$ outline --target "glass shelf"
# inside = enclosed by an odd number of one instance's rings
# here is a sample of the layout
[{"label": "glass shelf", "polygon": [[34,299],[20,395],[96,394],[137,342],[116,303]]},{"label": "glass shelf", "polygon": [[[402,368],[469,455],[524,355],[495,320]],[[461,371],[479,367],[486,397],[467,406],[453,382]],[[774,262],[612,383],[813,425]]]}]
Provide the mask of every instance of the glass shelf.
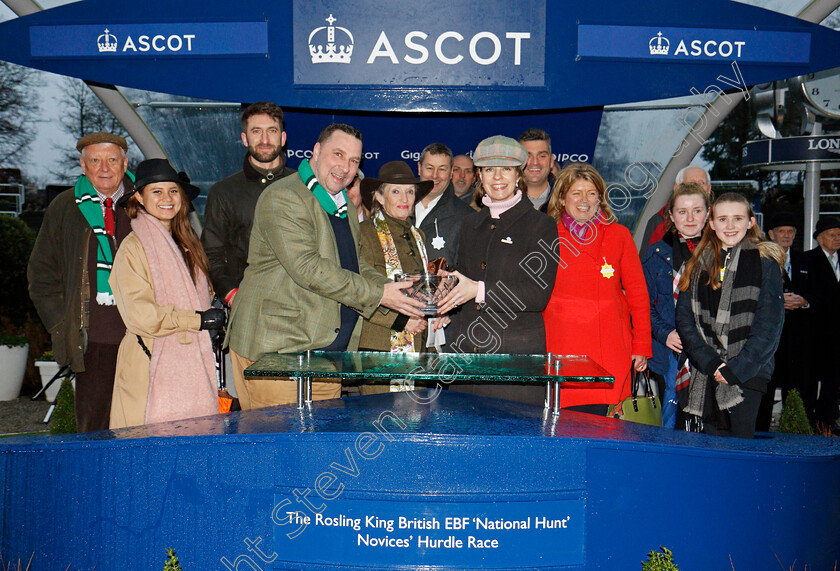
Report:
[{"label": "glass shelf", "polygon": [[585,356],[552,356],[553,366],[549,369],[547,355],[476,354],[446,353],[331,352],[312,351],[308,354],[267,354],[245,370],[245,377],[271,378],[276,377],[308,377],[321,379],[372,380],[389,380],[403,378],[419,380],[445,380],[453,382],[482,383],[511,382],[611,383],[615,381],[604,368]]}]

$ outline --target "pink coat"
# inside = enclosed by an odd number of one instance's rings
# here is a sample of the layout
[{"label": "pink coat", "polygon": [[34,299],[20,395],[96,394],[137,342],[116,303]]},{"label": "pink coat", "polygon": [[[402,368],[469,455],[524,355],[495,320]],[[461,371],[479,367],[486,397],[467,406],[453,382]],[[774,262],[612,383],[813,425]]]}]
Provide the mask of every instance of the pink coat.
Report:
[{"label": "pink coat", "polygon": [[597,236],[588,244],[583,244],[569,233],[562,223],[558,225],[560,244],[560,262],[552,295],[544,312],[548,353],[566,355],[588,355],[616,378],[612,388],[568,388],[561,391],[561,407],[591,404],[615,404],[630,395],[630,378],[632,355],[652,356],[649,299],[640,259],[629,231],[617,223],[597,225]]}]

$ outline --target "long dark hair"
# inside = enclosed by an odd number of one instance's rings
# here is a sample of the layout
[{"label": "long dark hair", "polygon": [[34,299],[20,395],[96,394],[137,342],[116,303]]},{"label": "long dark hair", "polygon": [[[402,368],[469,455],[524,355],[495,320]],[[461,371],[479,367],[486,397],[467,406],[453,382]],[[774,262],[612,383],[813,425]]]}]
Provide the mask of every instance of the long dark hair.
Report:
[{"label": "long dark hair", "polygon": [[[707,283],[714,291],[721,287],[720,274],[722,263],[720,254],[723,244],[707,220],[703,235],[691,258],[687,263],[678,285],[681,292],[689,289],[693,273],[705,270],[709,276]],[[781,248],[773,242],[767,241],[757,223],[750,227],[742,241],[748,241],[756,245],[762,257],[774,259],[780,267],[784,267],[785,255]],[[715,200],[710,209],[709,220],[713,219],[716,207],[722,203],[735,203],[742,204],[746,209],[749,218],[754,219],[754,212],[748,200],[741,194],[730,192],[722,195]],[[704,260],[703,254],[708,250],[713,254]]]},{"label": "long dark hair", "polygon": [[[180,250],[194,283],[197,277],[196,268],[206,275],[209,275],[209,261],[198,237],[189,222],[188,215],[190,204],[180,184],[175,183],[179,191],[181,199],[181,207],[170,223],[171,236]],[[127,215],[132,219],[136,218],[139,210],[143,208],[139,202],[136,193],[127,199],[126,208]],[[144,187],[136,192],[141,192],[146,188]]]}]

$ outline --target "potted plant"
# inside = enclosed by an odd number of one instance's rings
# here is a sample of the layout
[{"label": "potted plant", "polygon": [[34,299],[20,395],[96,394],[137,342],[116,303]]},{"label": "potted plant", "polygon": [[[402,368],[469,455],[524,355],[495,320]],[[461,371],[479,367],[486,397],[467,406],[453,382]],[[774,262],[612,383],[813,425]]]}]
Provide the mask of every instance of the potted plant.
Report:
[{"label": "potted plant", "polygon": [[[53,351],[46,351],[35,361],[35,365],[39,369],[42,387],[47,385],[52,378],[58,373],[60,367],[54,359]],[[45,392],[45,397],[48,402],[54,402],[59,391],[61,385],[60,381],[55,381]]]},{"label": "potted plant", "polygon": [[18,398],[23,383],[29,348],[29,342],[27,338],[21,335],[0,334],[0,401],[6,401]]}]

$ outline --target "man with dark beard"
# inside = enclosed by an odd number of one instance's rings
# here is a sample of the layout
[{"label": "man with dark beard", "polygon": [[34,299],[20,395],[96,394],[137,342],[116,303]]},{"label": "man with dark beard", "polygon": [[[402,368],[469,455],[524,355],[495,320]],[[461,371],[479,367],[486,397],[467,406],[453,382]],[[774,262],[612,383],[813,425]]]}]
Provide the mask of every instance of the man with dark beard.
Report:
[{"label": "man with dark beard", "polygon": [[287,167],[283,150],[286,139],[284,128],[284,114],[280,107],[270,102],[256,102],[245,108],[241,118],[241,141],[248,150],[242,170],[216,183],[208,192],[203,231],[201,241],[210,262],[210,276],[214,291],[230,305],[242,279],[247,263],[250,236],[257,201],[264,189],[272,183],[297,172]]}]

